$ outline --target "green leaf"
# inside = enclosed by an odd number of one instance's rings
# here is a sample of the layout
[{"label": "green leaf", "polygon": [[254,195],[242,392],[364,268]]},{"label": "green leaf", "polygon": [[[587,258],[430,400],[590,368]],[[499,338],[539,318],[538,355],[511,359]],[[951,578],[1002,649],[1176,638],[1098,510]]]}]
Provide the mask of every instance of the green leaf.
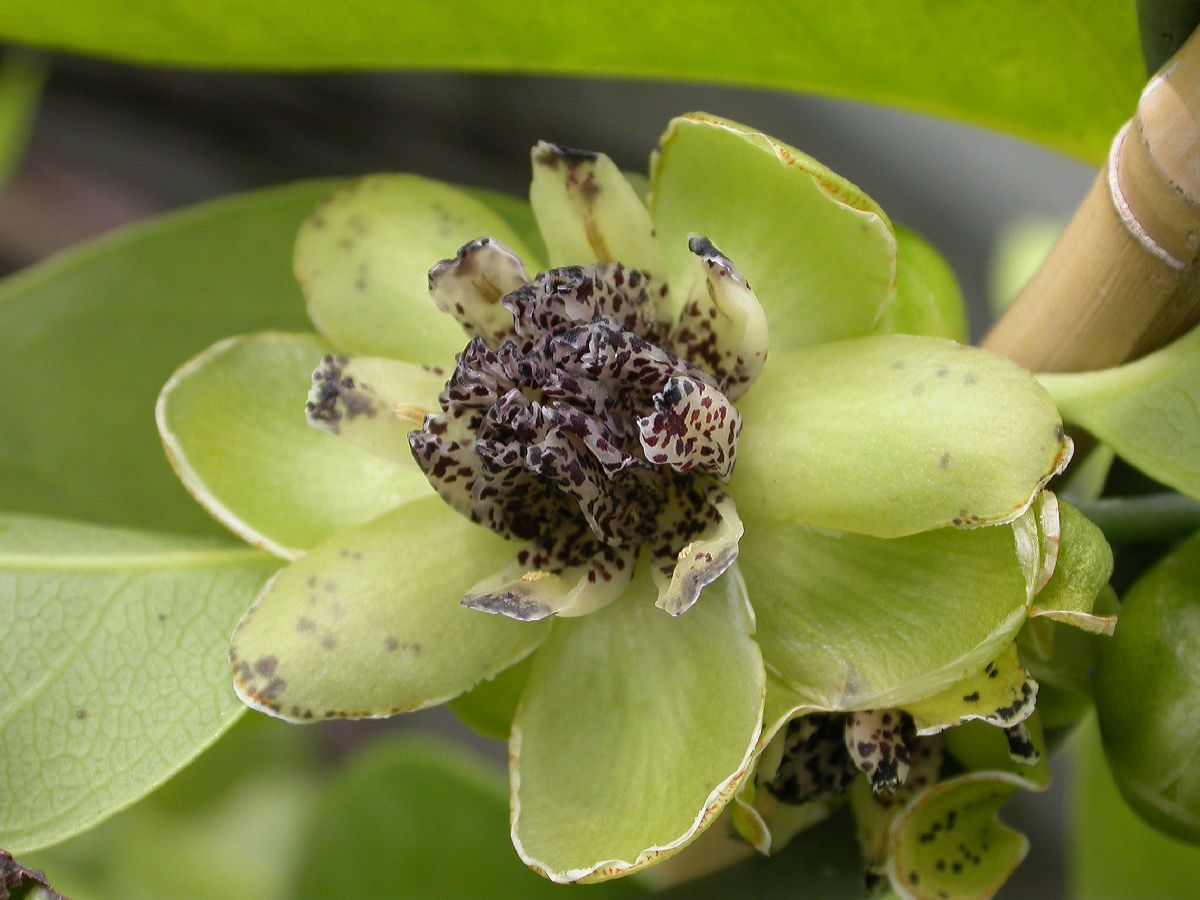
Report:
[{"label": "green leaf", "polygon": [[17,851],[49,845],[88,827],[134,801],[172,775],[235,721],[241,709],[229,690],[224,644],[246,601],[263,582],[276,563],[256,551],[227,544],[7,515],[0,517],[0,621],[4,621],[7,652],[0,654],[0,769],[0,845]]},{"label": "green leaf", "polygon": [[[264,333],[222,340],[179,369],[163,389],[158,402],[157,419],[168,457],[185,486],[215,517],[243,539],[284,558],[293,559],[337,531],[367,522],[408,499],[430,494],[429,484],[414,464],[395,464],[311,427],[305,419],[305,399],[313,370],[332,347],[314,335]],[[432,388],[428,400],[435,406],[437,388]]]},{"label": "green leaf", "polygon": [[1168,346],[1134,362],[1102,371],[1067,374],[1040,374],[1038,378],[1054,398],[1066,420],[1082,426],[1110,446],[1121,457],[1156,480],[1200,501],[1200,329],[1195,329]]},{"label": "green leaf", "polygon": [[1127,801],[1148,823],[1179,839],[1200,844],[1200,755],[1196,750],[1200,737],[1200,535],[1180,546],[1141,578],[1124,598],[1115,635],[1100,658],[1095,681],[1096,706],[1105,749],[1115,779]]},{"label": "green leaf", "polygon": [[1149,826],[1130,809],[1115,785],[1101,749],[1095,720],[1091,718],[1071,747],[1073,764],[1069,769],[1069,879],[1070,895],[1077,900],[1123,900],[1134,897],[1152,897],[1158,900],[1192,900],[1196,893],[1196,874],[1200,866],[1200,849],[1171,839]]},{"label": "green leaf", "polygon": [[88,831],[28,857],[53,874],[68,896],[130,900],[211,900],[216,896],[270,900],[286,900],[304,824],[320,783],[319,770],[324,764],[316,730],[302,729],[262,716],[244,716],[211,747],[153,794]]},{"label": "green leaf", "polygon": [[456,320],[440,311],[429,296],[428,272],[438,261],[453,257],[462,245],[483,236],[497,239],[529,264],[538,262],[509,223],[481,199],[457,187],[412,175],[374,175],[349,183],[330,196],[308,216],[295,243],[295,268],[314,325],[342,350],[365,355],[374,355],[437,366],[449,366],[468,340]]},{"label": "green leaf", "polygon": [[985,667],[1011,641],[1024,620],[1028,592],[1011,527],[964,531],[946,529],[894,540],[782,525],[748,530],[738,557],[758,619],[757,638],[769,667],[799,695],[785,702],[785,708],[803,704],[829,710],[890,708],[930,696]]},{"label": "green leaf", "polygon": [[222,533],[181,487],[163,457],[152,414],[156,395],[173,370],[216,340],[238,333],[275,327],[307,329],[302,301],[290,269],[291,247],[298,226],[311,207],[332,188],[326,181],[258,192],[211,203],[146,222],[83,246],[0,283],[0,325],[8,365],[19,374],[20,390],[4,391],[0,401],[0,508],[143,528]]},{"label": "green leaf", "polygon": [[432,497],[409,502],[369,524],[333,535],[272,579],[234,634],[230,656],[240,697],[256,708],[293,721],[338,717],[375,717],[410,711],[444,702],[523,659],[545,639],[550,623],[526,623],[462,608],[458,601],[473,584],[508,561],[513,546]]},{"label": "green leaf", "polygon": [[510,742],[513,839],[525,863],[555,881],[601,880],[625,874],[674,854],[706,828],[744,780],[760,730],[764,676],[761,656],[749,633],[751,626],[736,574],[726,575],[707,590],[699,604],[677,619],[654,607],[655,589],[643,565],[627,593],[607,607],[582,618],[557,620],[548,642],[539,651],[513,724]]},{"label": "green leaf", "polygon": [[895,286],[896,242],[883,211],[855,186],[797,150],[738,123],[699,113],[672,120],[662,139],[653,168],[651,214],[664,257],[668,279],[680,300],[698,271],[687,238],[694,233],[709,238],[748,280],[767,315],[770,352],[775,354],[801,347],[870,333],[891,302]]},{"label": "green leaf", "polygon": [[966,344],[969,339],[966,305],[956,277],[948,264],[936,249],[913,231],[896,225],[895,234],[897,248],[896,295],[880,325],[879,332],[943,337]]},{"label": "green leaf", "polygon": [[[8,0],[0,13],[0,35],[7,39],[155,65],[290,70],[384,68],[518,72],[696,80],[812,92],[893,105],[997,128],[1099,163],[1116,129],[1131,114],[1144,78],[1132,3],[1092,0],[1067,3],[999,4],[985,0],[913,4],[907,0],[848,0],[743,6],[707,0],[679,7],[622,0],[605,5],[604,15],[544,0],[481,7],[472,3],[404,4],[402,18],[394,3],[371,0],[336,5],[290,0],[258,0],[250,7],[236,0],[214,0],[199,6],[129,4],[120,0],[74,0],[49,7],[40,0]],[[586,34],[586,40],[565,40],[569,34]]]},{"label": "green leaf", "polygon": [[974,526],[1014,520],[1028,507],[1045,482],[1065,465],[1071,448],[1051,399],[1027,372],[999,356],[945,340],[889,334],[770,356],[759,380],[740,403],[744,422],[732,489],[748,529],[752,521],[794,522],[894,538],[949,525]]},{"label": "green leaf", "polygon": [[49,70],[48,64],[40,57],[17,50],[8,50],[0,60],[0,187],[6,182],[21,160],[37,111],[43,85]]},{"label": "green leaf", "polygon": [[[302,898],[411,896],[416,897],[556,897],[562,889],[538,877],[521,864],[508,837],[508,804],[503,777],[490,764],[449,743],[404,738],[378,743],[356,758],[329,784],[307,821],[304,849],[294,876],[292,896]],[[597,897],[638,894],[637,885],[627,882],[598,888]]]}]

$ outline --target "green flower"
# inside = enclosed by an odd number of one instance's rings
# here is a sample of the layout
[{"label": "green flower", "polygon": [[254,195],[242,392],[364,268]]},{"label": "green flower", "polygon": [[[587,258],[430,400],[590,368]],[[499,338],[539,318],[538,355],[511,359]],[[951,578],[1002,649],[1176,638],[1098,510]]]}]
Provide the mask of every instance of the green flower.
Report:
[{"label": "green flower", "polygon": [[[183,367],[162,391],[157,415],[168,453],[185,484],[216,517],[244,538],[291,561],[267,586],[232,638],[235,686],[248,705],[290,720],[384,716],[450,701],[467,718],[510,735],[513,841],[526,863],[558,882],[622,875],[678,852],[749,782],[758,754],[795,712],[908,709],[951,688],[1004,653],[1029,614],[1040,576],[1054,568],[1030,505],[1071,453],[1054,405],[1032,376],[1007,361],[947,339],[892,333],[953,328],[957,297],[927,247],[896,231],[869,197],[801,153],[736,124],[697,114],[672,121],[652,164],[650,206],[606,156],[537,146],[530,209],[516,201],[406,176],[372,176],[344,187],[313,213],[297,239],[296,271],[320,336],[260,334],[223,341]],[[318,359],[307,420],[299,396]]]}]

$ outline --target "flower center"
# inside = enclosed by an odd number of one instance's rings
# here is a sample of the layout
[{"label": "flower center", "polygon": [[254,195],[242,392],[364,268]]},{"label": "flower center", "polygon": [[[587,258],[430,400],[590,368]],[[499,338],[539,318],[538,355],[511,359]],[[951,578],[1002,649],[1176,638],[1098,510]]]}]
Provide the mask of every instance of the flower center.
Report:
[{"label": "flower center", "polygon": [[[440,410],[409,436],[413,455],[433,485],[450,504],[496,532],[532,544],[524,563],[553,571],[601,559],[620,569],[629,562],[627,552],[646,545],[669,545],[671,554],[714,522],[718,513],[709,500],[709,486],[731,474],[742,420],[715,378],[667,347],[672,329],[660,313],[666,292],[648,274],[614,263],[549,270],[498,298],[512,320],[506,331],[494,316],[456,359],[456,366],[439,399]],[[494,244],[481,240],[465,247],[456,260],[441,264],[457,274],[471,269],[473,257],[497,252]],[[601,564],[592,580],[612,574]],[[431,285],[450,272],[431,272]]]}]

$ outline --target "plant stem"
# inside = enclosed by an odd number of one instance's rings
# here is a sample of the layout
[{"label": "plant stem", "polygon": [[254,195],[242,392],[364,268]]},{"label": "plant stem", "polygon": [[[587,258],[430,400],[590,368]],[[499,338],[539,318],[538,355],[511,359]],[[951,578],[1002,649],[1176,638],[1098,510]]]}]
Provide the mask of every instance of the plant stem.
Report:
[{"label": "plant stem", "polygon": [[1077,508],[1102,530],[1110,544],[1125,545],[1180,539],[1200,530],[1200,503],[1175,493],[1162,493],[1133,497],[1116,497],[1076,503]]},{"label": "plant stem", "polygon": [[1039,269],[982,344],[1037,372],[1080,371],[1109,367],[1152,351],[1193,327],[1200,316],[1200,30],[1144,88],[1135,117],[1116,135],[1106,164],[1068,226]]}]

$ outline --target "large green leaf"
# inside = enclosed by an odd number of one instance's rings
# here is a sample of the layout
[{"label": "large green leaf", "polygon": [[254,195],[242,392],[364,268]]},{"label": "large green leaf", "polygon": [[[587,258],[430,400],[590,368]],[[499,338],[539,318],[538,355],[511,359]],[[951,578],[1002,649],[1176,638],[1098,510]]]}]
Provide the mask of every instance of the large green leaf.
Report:
[{"label": "large green leaf", "polygon": [[138,900],[213,900],[217,898],[288,900],[301,842],[301,833],[321,784],[317,766],[316,733],[261,716],[246,716],[199,758],[155,793],[83,834],[23,857],[53,877],[55,885],[71,898]]},{"label": "large green leaf", "polygon": [[1194,499],[1200,499],[1200,328],[1196,328],[1171,344],[1132,363],[1094,372],[1038,375],[1061,410],[1064,418],[1082,426],[1114,449],[1118,455],[1147,474]]},{"label": "large green leaf", "polygon": [[1114,783],[1105,761],[1093,718],[1083,727],[1071,750],[1075,765],[1070,768],[1070,836],[1069,877],[1071,896],[1077,900],[1124,900],[1136,897],[1154,898],[1158,900],[1194,900],[1200,871],[1200,849],[1172,840],[1148,825],[1127,806]]},{"label": "large green leaf", "polygon": [[277,563],[255,550],[207,540],[169,537],[19,516],[0,516],[0,611],[6,649],[0,659],[0,845],[16,851],[49,845],[81,830],[134,801],[173,774],[228,727],[242,710],[229,687],[225,645],[245,603]]},{"label": "large green leaf", "polygon": [[0,37],[144,63],[220,68],[329,69],[388,68],[590,74],[714,81],[815,92],[896,105],[1001,129],[1098,162],[1116,129],[1132,112],[1143,77],[1133,3],[1101,0],[1043,3],[996,3],[991,0],[813,0],[766,4],[737,4],[708,0],[685,4],[648,4],[634,0],[618,0],[597,8],[542,0],[484,5],[458,0],[438,4],[366,0],[331,4],[306,0],[211,0],[205,3],[158,4],[120,0],[8,0],[0,10]]},{"label": "large green leaf", "polygon": [[243,332],[278,327],[305,330],[304,304],[291,272],[291,246],[301,221],[332,185],[322,182],[253,193],[197,207],[118,232],[10,278],[0,286],[0,322],[7,362],[19,386],[0,395],[0,507],[16,511],[68,517],[126,526],[221,533],[174,479],[155,431],[153,409],[158,390],[177,367],[216,340]]}]

